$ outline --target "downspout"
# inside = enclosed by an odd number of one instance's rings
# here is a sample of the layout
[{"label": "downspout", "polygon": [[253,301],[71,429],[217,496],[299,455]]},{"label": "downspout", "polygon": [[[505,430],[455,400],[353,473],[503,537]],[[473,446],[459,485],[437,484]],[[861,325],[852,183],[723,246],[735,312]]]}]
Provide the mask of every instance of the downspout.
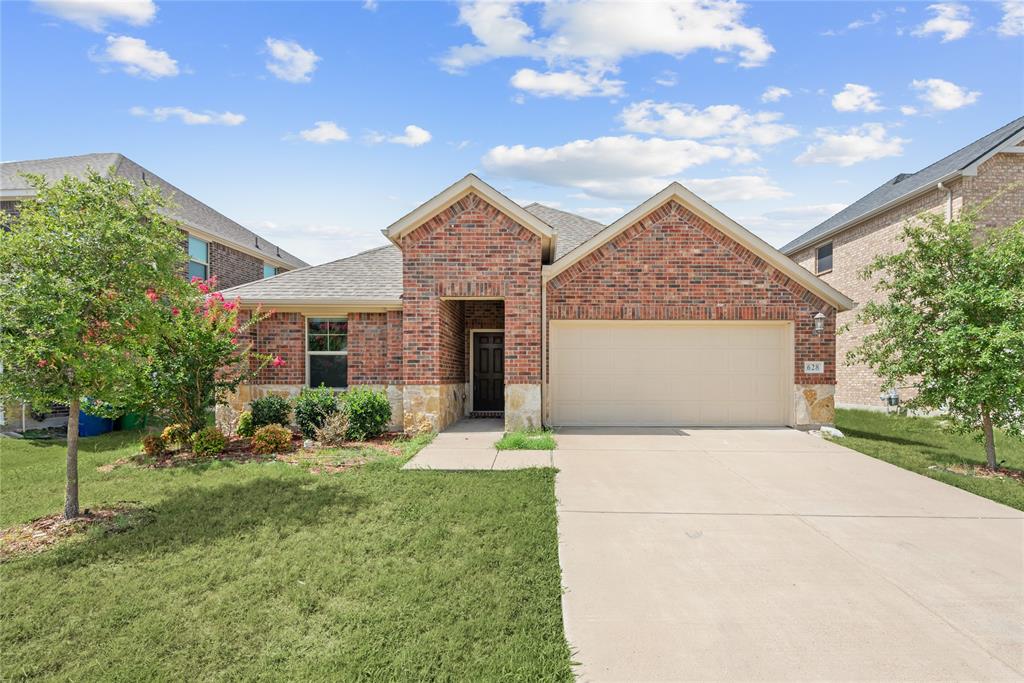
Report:
[{"label": "downspout", "polygon": [[953,204],[952,189],[946,186],[941,181],[936,184],[937,189],[942,190],[946,192],[946,221],[951,222],[953,218]]},{"label": "downspout", "polygon": [[542,310],[541,347],[541,416],[542,426],[546,426],[547,414],[546,394],[547,362],[548,355],[547,344],[547,281],[542,271],[541,282],[542,286],[541,299]]}]

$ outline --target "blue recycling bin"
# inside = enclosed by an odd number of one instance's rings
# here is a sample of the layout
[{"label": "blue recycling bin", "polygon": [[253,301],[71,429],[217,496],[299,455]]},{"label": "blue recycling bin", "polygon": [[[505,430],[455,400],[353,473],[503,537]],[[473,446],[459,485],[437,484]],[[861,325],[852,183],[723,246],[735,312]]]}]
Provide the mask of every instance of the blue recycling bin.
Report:
[{"label": "blue recycling bin", "polygon": [[107,433],[112,431],[114,422],[112,419],[93,416],[80,411],[79,416],[79,436],[83,437],[96,436]]}]

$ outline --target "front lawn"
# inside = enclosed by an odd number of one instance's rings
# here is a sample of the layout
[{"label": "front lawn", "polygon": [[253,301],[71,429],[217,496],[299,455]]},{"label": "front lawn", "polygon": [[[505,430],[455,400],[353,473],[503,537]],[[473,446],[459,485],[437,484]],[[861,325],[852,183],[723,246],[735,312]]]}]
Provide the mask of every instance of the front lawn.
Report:
[{"label": "front lawn", "polygon": [[[66,680],[350,680],[359,678],[397,680],[570,680],[570,658],[561,623],[553,471],[540,469],[504,472],[456,473],[398,470],[417,445],[400,457],[370,452],[370,463],[339,473],[283,462],[217,463],[162,469],[121,466],[105,472],[96,469],[135,452],[139,433],[83,439],[80,463],[82,508],[125,501],[144,509],[139,523],[115,534],[97,529],[38,554],[19,557],[0,565],[0,679],[39,677]],[[62,443],[0,440],[0,528],[56,512],[62,505],[64,452]]]},{"label": "front lawn", "polygon": [[557,445],[552,431],[544,429],[529,429],[506,432],[500,440],[495,443],[496,450],[554,450]]},{"label": "front lawn", "polygon": [[[996,477],[975,475],[975,467],[985,464],[984,448],[981,442],[969,436],[954,434],[942,430],[938,424],[939,418],[906,417],[868,411],[836,410],[836,425],[846,436],[836,441],[842,445],[1020,510],[1024,510],[1024,483],[1007,475]],[[1024,472],[1024,442],[996,432],[997,458],[1003,467],[1016,472]]]}]

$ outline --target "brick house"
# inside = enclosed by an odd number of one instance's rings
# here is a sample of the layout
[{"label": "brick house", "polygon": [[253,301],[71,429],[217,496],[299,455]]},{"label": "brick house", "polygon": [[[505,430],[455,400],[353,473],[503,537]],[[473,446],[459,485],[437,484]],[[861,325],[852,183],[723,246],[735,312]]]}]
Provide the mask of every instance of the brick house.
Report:
[{"label": "brick house", "polygon": [[[875,257],[901,248],[898,235],[907,221],[926,212],[955,217],[965,207],[983,207],[980,213],[980,227],[1005,227],[1024,219],[1024,117],[1021,117],[917,172],[900,174],[783,247],[781,251],[810,272],[852,297],[859,305],[875,298],[874,282],[861,279],[859,274]],[[856,324],[856,309],[839,313],[838,324],[852,326],[837,338],[838,380],[836,403],[841,407],[880,409],[884,407],[880,380],[867,365],[844,363],[848,351],[857,346],[870,330]],[[909,392],[911,387],[901,387],[896,391]]]},{"label": "brick house", "polygon": [[[232,287],[306,266],[304,262],[179,189],[121,154],[108,153],[0,163],[0,210],[16,214],[20,202],[32,197],[34,192],[21,173],[41,174],[52,182],[68,175],[82,179],[90,169],[100,172],[113,172],[136,183],[155,186],[174,203],[172,214],[183,226],[182,248],[189,253],[188,276],[217,276],[220,288]],[[0,405],[0,425],[19,429],[60,424],[66,421],[67,409],[59,407],[45,415],[34,415],[19,404]]]},{"label": "brick house", "polygon": [[218,412],[218,420],[228,428],[252,398],[269,393],[293,395],[306,386],[370,386],[387,391],[393,407],[394,429],[442,428],[468,413],[503,414],[508,428],[548,425],[786,425],[808,427],[832,422],[835,375],[835,319],[854,303],[676,182],[608,226],[539,204],[520,206],[470,174],[382,231],[392,244],[339,260],[226,290],[225,295],[239,297],[244,311],[258,305],[274,313],[249,332],[257,350],[282,355],[284,366],[267,368]]}]

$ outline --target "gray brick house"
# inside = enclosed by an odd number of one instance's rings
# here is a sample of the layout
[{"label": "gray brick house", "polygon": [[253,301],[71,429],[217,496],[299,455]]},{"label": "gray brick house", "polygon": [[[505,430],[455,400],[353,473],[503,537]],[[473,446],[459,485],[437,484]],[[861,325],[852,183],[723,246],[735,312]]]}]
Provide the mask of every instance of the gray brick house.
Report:
[{"label": "gray brick house", "polygon": [[[173,215],[182,224],[184,231],[182,246],[189,253],[188,276],[217,276],[220,288],[234,287],[308,265],[303,261],[215,210],[120,153],[98,153],[85,155],[0,163],[0,211],[17,212],[19,203],[31,197],[34,192],[21,173],[41,174],[52,182],[68,175],[81,178],[91,169],[103,173],[109,170],[136,183],[158,187],[174,204]],[[31,428],[63,422],[67,409],[58,409],[45,415],[36,415],[19,404],[0,406],[0,426],[14,429]]]},{"label": "gray brick house", "polygon": [[915,173],[901,173],[780,249],[802,266],[855,300],[858,307],[838,314],[837,325],[853,324],[850,329],[837,337],[837,373],[836,406],[878,409],[884,408],[878,377],[865,365],[849,365],[844,362],[847,352],[858,344],[869,331],[855,324],[859,306],[875,297],[874,282],[861,279],[858,274],[877,256],[900,249],[899,233],[906,222],[925,212],[954,216],[966,207],[981,207],[980,222],[983,227],[1008,226],[1024,218],[1024,116],[989,133]]}]

